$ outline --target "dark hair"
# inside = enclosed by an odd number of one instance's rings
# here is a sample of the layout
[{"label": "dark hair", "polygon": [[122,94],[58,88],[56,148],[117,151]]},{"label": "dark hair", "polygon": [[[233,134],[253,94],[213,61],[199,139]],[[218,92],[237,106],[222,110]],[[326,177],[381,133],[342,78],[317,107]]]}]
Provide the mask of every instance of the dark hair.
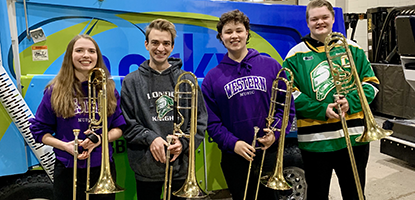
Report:
[{"label": "dark hair", "polygon": [[172,45],[174,45],[174,40],[176,36],[176,32],[175,25],[169,21],[164,19],[155,19],[157,20],[153,20],[146,28],[146,31],[145,36],[147,43],[148,41],[148,37],[151,31],[151,30],[155,29],[161,31],[166,31],[170,33],[172,38]]},{"label": "dark hair", "polygon": [[309,14],[309,10],[313,8],[319,7],[323,7],[325,6],[330,11],[334,18],[335,15],[333,7],[330,2],[329,2],[325,0],[313,0],[309,2],[306,9],[306,19],[308,23]]},{"label": "dark hair", "polygon": [[223,28],[224,25],[231,22],[244,24],[245,27],[248,32],[247,43],[246,41],[247,45],[249,42],[248,42],[251,36],[250,31],[249,33],[250,27],[250,21],[248,17],[242,12],[237,9],[230,11],[223,14],[222,14],[216,27],[217,27],[217,31],[218,33],[216,37],[223,45],[223,41],[221,40],[221,36]]}]

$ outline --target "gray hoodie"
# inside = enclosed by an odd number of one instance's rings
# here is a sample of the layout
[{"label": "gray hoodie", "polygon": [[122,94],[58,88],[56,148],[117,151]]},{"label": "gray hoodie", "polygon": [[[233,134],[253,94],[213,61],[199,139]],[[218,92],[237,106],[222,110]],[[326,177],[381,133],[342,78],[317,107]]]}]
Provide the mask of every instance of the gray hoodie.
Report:
[{"label": "gray hoodie", "polygon": [[[130,165],[135,174],[137,180],[150,182],[157,181],[163,181],[165,177],[165,164],[157,161],[153,157],[149,148],[155,138],[162,137],[165,141],[167,135],[173,133],[174,113],[174,87],[176,84],[178,76],[186,71],[181,69],[182,61],[177,58],[169,58],[168,62],[172,65],[161,73],[149,67],[149,60],[143,62],[137,70],[129,74],[124,78],[121,91],[121,107],[127,124],[123,135],[127,143],[127,150]],[[184,138],[180,138],[183,148],[182,152],[178,158],[171,164],[173,167],[173,179],[179,180],[186,178],[188,165],[189,139]],[[207,125],[207,113],[200,87],[197,88],[198,94],[197,133],[195,137],[195,149],[199,146],[204,137],[204,135]],[[184,117],[185,121],[181,128],[183,132],[189,134],[190,110],[180,110]],[[194,79],[190,79],[194,83]]]}]

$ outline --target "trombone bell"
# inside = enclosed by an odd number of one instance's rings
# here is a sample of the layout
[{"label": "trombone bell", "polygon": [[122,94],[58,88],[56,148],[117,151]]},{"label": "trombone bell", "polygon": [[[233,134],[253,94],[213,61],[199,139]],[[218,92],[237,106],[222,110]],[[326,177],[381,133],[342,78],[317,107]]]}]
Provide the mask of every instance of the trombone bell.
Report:
[{"label": "trombone bell", "polygon": [[391,130],[385,130],[379,127],[379,125],[375,122],[368,122],[370,123],[366,123],[365,129],[362,135],[357,138],[356,137],[356,142],[369,142],[379,140],[386,137],[391,135],[394,132]]},{"label": "trombone bell", "polygon": [[204,198],[208,195],[202,190],[201,190],[197,182],[195,181],[187,181],[178,191],[174,192],[173,191],[173,195],[184,198]]},{"label": "trombone bell", "polygon": [[290,190],[292,187],[288,184],[283,176],[274,176],[269,178],[269,180],[267,176],[261,178],[261,183],[267,187],[276,190]]},{"label": "trombone bell", "polygon": [[119,186],[115,183],[111,177],[111,174],[107,174],[111,172],[110,171],[108,168],[108,170],[104,170],[104,172],[97,182],[94,187],[93,187],[89,190],[86,191],[87,194],[109,194],[122,192],[125,190]]}]

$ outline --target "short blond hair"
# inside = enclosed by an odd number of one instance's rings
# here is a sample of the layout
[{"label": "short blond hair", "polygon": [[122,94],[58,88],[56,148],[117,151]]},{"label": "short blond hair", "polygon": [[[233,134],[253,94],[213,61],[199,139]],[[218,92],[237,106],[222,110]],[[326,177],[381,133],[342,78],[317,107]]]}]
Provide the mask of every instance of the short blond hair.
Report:
[{"label": "short blond hair", "polygon": [[146,31],[145,36],[147,43],[149,38],[148,38],[150,33],[153,29],[161,31],[166,31],[170,33],[172,38],[172,45],[174,45],[174,40],[176,36],[177,33],[176,32],[175,25],[169,21],[164,19],[155,19],[146,27]]}]

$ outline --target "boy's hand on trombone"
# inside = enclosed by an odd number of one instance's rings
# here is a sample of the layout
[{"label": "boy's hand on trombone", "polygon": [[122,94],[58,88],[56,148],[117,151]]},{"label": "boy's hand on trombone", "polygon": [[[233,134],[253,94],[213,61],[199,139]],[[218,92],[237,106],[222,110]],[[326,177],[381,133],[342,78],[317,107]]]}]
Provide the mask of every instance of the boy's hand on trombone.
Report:
[{"label": "boy's hand on trombone", "polygon": [[154,139],[150,146],[150,150],[155,160],[160,162],[162,163],[166,163],[166,161],[165,146],[167,146],[167,142],[161,137],[158,137]]},{"label": "boy's hand on trombone", "polygon": [[326,116],[330,119],[340,119],[339,113],[335,112],[335,109],[339,109],[338,108],[339,105],[342,113],[343,118],[349,109],[349,105],[347,99],[343,96],[345,95],[335,95],[335,102],[333,103],[328,104],[328,106],[326,110]]},{"label": "boy's hand on trombone", "polygon": [[338,99],[334,101],[336,102],[334,103],[338,103],[336,104],[340,105],[341,110],[343,114],[343,118],[344,116],[344,114],[348,112],[349,108],[349,105],[347,100],[344,95],[340,95]]},{"label": "boy's hand on trombone", "polygon": [[235,145],[234,151],[238,154],[244,158],[249,161],[252,161],[254,156],[255,156],[255,148],[250,145],[247,143],[241,140],[238,140]]},{"label": "boy's hand on trombone", "polygon": [[169,148],[166,149],[170,150],[170,154],[173,154],[173,157],[170,162],[171,162],[175,161],[177,157],[181,154],[183,147],[182,149],[182,145],[178,137],[174,135],[172,135],[173,140],[172,141],[171,145],[167,147]]},{"label": "boy's hand on trombone", "polygon": [[260,148],[263,150],[265,150],[269,148],[275,141],[276,140],[274,132],[270,129],[268,128],[264,128],[263,130],[266,134],[264,136],[257,139],[258,141],[259,142],[263,144],[263,147]]}]

